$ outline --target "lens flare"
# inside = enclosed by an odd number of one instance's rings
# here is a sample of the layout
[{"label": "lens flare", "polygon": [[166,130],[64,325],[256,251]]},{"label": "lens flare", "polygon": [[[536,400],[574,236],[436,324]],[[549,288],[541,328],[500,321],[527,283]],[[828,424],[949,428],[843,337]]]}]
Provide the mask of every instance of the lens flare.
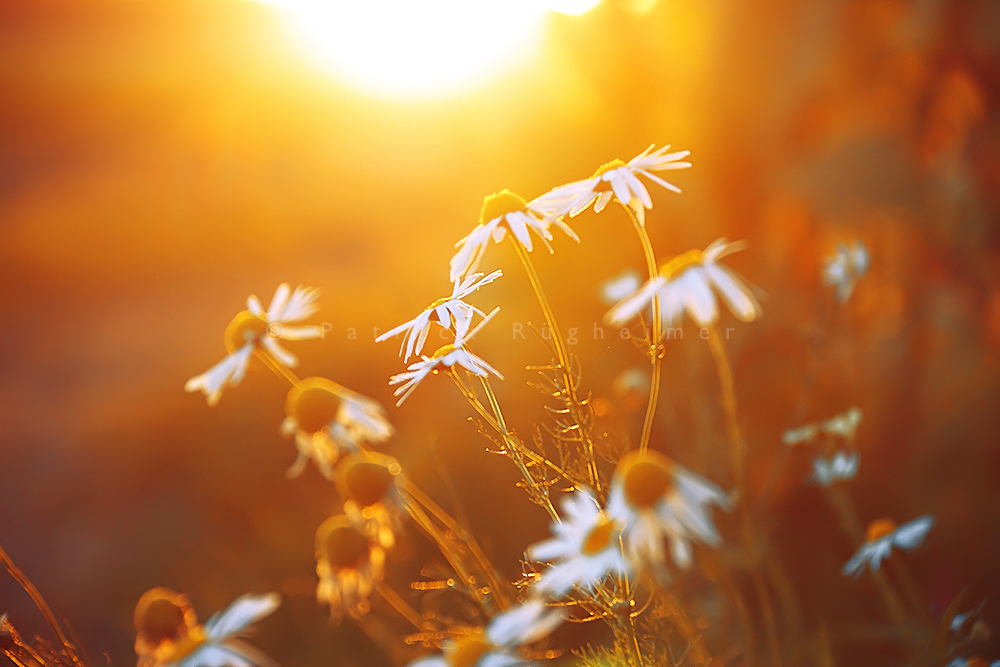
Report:
[{"label": "lens flare", "polygon": [[412,96],[443,92],[480,80],[503,68],[527,60],[535,47],[543,17],[548,10],[578,16],[595,6],[599,0],[552,0],[546,3],[531,0],[485,1],[453,0],[368,0],[364,2],[330,2],[326,0],[261,0],[277,7],[284,15],[307,49],[337,74],[359,87],[377,93]]}]

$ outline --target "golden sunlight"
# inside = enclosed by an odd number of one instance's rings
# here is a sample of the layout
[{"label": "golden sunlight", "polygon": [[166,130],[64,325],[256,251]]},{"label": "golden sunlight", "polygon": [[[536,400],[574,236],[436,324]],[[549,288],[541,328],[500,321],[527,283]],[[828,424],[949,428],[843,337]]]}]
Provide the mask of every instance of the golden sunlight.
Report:
[{"label": "golden sunlight", "polygon": [[546,12],[551,11],[572,15],[582,14],[598,4],[599,0],[476,0],[369,0],[365,2],[331,2],[327,0],[259,0],[278,7],[307,46],[323,63],[359,87],[383,94],[422,95],[445,91],[470,83],[521,59],[532,51],[534,38]]}]

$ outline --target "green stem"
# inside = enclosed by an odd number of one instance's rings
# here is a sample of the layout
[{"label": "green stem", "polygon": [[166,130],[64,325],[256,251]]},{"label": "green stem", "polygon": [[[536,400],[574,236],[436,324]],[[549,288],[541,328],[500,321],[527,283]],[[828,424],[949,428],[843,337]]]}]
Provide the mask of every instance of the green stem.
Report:
[{"label": "green stem", "polygon": [[[652,311],[651,334],[648,353],[652,366],[649,397],[639,447],[640,451],[646,451],[650,439],[654,414],[657,409],[662,361],[662,350],[661,346],[662,326],[659,297],[655,294],[652,301]],[[639,221],[629,206],[622,204],[632,221],[641,243],[650,280],[654,279],[657,274],[657,266],[651,243],[645,228]]]}]

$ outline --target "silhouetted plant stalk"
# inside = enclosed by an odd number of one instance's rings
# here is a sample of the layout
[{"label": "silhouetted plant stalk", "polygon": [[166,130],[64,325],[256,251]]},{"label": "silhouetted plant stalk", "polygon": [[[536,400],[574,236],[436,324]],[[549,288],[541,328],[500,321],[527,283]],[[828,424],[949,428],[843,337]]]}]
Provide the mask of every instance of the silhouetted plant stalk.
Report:
[{"label": "silhouetted plant stalk", "polygon": [[583,407],[578,399],[576,381],[573,376],[570,358],[553,312],[531,259],[523,245],[511,233],[509,237],[527,274],[531,285],[552,335],[552,343],[557,356],[557,372],[562,378],[562,386],[558,396],[564,401],[573,422],[568,428],[575,428],[577,435],[584,447],[590,482],[589,486],[597,496],[599,500],[603,500],[603,487],[596,464],[594,444],[589,429],[584,426],[590,422],[582,413]]},{"label": "silhouetted plant stalk", "polygon": [[21,667],[34,667],[27,662],[33,661],[40,667],[64,666],[69,667],[88,667],[74,643],[69,640],[43,596],[22,570],[18,568],[4,549],[0,546],[0,560],[9,574],[30,597],[57,637],[59,644],[55,650],[49,647],[39,639],[35,648],[23,640],[5,614],[0,619],[0,648],[10,660]]}]

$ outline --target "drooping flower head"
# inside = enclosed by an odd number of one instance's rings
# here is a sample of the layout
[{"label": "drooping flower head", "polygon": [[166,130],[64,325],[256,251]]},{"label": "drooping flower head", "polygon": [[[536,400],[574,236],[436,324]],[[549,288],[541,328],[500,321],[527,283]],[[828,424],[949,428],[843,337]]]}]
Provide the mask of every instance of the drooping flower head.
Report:
[{"label": "drooping flower head", "polygon": [[347,515],[338,515],[329,518],[317,529],[316,542],[317,574],[320,580],[317,590],[317,599],[330,605],[331,619],[338,620],[346,613],[365,613],[369,607],[368,600],[375,582],[382,579],[384,572],[385,551],[375,543]]},{"label": "drooping flower head", "polygon": [[187,597],[167,588],[154,588],[143,594],[137,604],[134,615],[137,636],[135,648],[139,658],[138,667],[212,667],[219,664],[228,664],[237,667],[269,667],[274,664],[259,652],[235,638],[243,633],[255,622],[272,613],[280,603],[280,597],[274,593],[262,596],[244,595],[232,603],[227,609],[212,616],[204,626],[199,625]]},{"label": "drooping flower head", "polygon": [[573,218],[593,204],[595,212],[600,213],[613,198],[623,205],[629,207],[636,215],[640,223],[644,225],[645,209],[652,209],[652,200],[645,186],[638,176],[643,176],[669,190],[679,193],[680,189],[650,172],[687,168],[692,164],[680,160],[688,155],[689,151],[666,153],[670,146],[664,146],[654,151],[655,143],[627,163],[617,159],[603,165],[588,179],[557,187],[537,200],[537,207],[557,216],[568,215]]},{"label": "drooping flower head", "polygon": [[761,316],[761,306],[750,289],[737,274],[727,267],[716,262],[721,258],[745,248],[745,242],[728,243],[725,239],[718,239],[703,251],[691,250],[671,260],[662,266],[657,276],[646,282],[643,287],[614,307],[605,317],[607,322],[616,326],[623,325],[649,306],[654,298],[658,298],[662,320],[668,326],[679,320],[685,310],[702,327],[712,325],[718,320],[719,312],[713,287],[735,316],[746,323]]},{"label": "drooping flower head", "polygon": [[729,510],[733,503],[717,486],[685,469],[664,455],[651,450],[629,452],[619,463],[613,476],[608,512],[625,526],[623,534],[626,556],[635,570],[649,569],[662,581],[666,576],[665,568],[664,538],[669,540],[674,562],[682,568],[689,568],[692,558],[690,542],[696,540],[716,547],[722,540],[713,523],[711,512],[712,504]]},{"label": "drooping flower head", "polygon": [[392,434],[394,429],[388,421],[381,404],[322,377],[299,379],[289,392],[286,401],[286,417],[280,430],[287,436],[294,435],[298,453],[297,458],[287,473],[292,477],[301,474],[308,460],[312,459],[325,478],[333,479],[333,466],[343,450],[354,451],[364,444],[385,442]]},{"label": "drooping flower head", "polygon": [[292,326],[288,323],[300,321],[314,313],[318,306],[316,302],[319,292],[313,288],[297,287],[293,294],[287,284],[281,284],[277,290],[266,313],[256,296],[251,295],[247,300],[248,309],[237,314],[225,329],[224,341],[229,356],[205,373],[187,380],[185,391],[201,391],[206,394],[209,405],[216,405],[225,386],[237,386],[245,375],[251,355],[255,352],[266,355],[272,362],[294,368],[298,362],[297,358],[278,344],[277,339],[298,340],[322,337],[323,332],[320,326]]},{"label": "drooping flower head", "polygon": [[553,238],[550,228],[554,224],[574,240],[579,241],[577,235],[556,216],[551,215],[538,207],[535,202],[529,202],[507,189],[485,198],[477,227],[466,237],[456,244],[459,249],[451,261],[450,280],[456,281],[469,272],[475,270],[490,240],[500,243],[509,231],[528,252],[533,248],[531,236],[532,231],[552,253],[550,242]]},{"label": "drooping flower head", "polygon": [[497,270],[484,277],[482,273],[471,274],[461,281],[456,278],[451,296],[442,298],[432,303],[419,314],[416,318],[397,327],[376,338],[377,343],[402,333],[405,334],[400,347],[400,354],[406,362],[411,355],[420,353],[430,331],[430,324],[435,321],[444,328],[453,331],[456,338],[465,338],[470,328],[475,313],[485,319],[489,317],[479,309],[466,303],[462,300],[476,290],[502,276],[502,270]]},{"label": "drooping flower head", "polygon": [[921,544],[934,521],[932,515],[925,515],[899,527],[892,519],[880,519],[871,523],[866,530],[865,542],[858,551],[842,569],[844,575],[859,577],[867,563],[873,570],[878,570],[882,560],[890,554],[894,546],[908,550],[912,550]]},{"label": "drooping flower head", "polygon": [[334,479],[339,495],[344,501],[346,514],[372,539],[387,550],[394,545],[394,529],[399,527],[401,499],[397,486],[402,470],[396,458],[375,452],[357,451],[344,457],[334,470]]},{"label": "drooping flower head", "polygon": [[618,537],[624,524],[600,509],[589,491],[579,490],[562,501],[563,515],[560,520],[552,523],[553,538],[530,546],[527,551],[529,558],[538,561],[552,561],[535,584],[538,591],[560,598],[574,588],[589,591],[610,573],[623,574],[627,573],[627,566],[621,550]]}]

